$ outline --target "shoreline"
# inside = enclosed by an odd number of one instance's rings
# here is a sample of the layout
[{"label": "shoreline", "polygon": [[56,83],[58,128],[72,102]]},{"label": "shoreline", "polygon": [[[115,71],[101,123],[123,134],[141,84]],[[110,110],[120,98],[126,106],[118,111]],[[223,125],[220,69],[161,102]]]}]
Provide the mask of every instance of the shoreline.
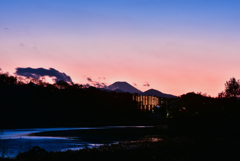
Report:
[{"label": "shoreline", "polygon": [[155,120],[157,119],[135,120],[136,119],[131,120],[127,119],[119,120],[101,120],[88,122],[89,120],[81,122],[82,123],[62,123],[56,124],[54,123],[33,125],[13,124],[0,124],[0,130],[9,129],[19,129],[38,128],[69,128],[88,127],[96,127],[115,126],[158,126],[167,125],[169,119],[167,118],[162,118],[162,119]]},{"label": "shoreline", "polygon": [[54,131],[46,131],[34,133],[29,134],[28,136],[37,136],[62,137],[80,139],[85,142],[100,143],[118,141],[132,141],[140,139],[146,136],[154,136],[152,135],[161,136],[166,135],[166,131],[162,128],[158,127],[132,127],[134,126],[128,127],[120,127],[114,126],[116,127],[107,127],[92,129],[81,129]]}]

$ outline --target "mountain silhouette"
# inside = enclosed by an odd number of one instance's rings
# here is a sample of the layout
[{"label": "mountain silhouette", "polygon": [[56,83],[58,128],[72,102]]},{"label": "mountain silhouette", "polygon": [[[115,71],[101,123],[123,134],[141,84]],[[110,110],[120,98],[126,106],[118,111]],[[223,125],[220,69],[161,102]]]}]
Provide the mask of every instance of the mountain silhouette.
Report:
[{"label": "mountain silhouette", "polygon": [[173,97],[173,98],[178,96],[175,96],[170,94],[166,94],[154,89],[146,90],[148,91],[143,92],[134,87],[128,83],[126,82],[116,82],[110,85],[106,88],[105,89],[109,91],[110,89],[110,91],[114,91],[118,93],[121,92],[128,92],[134,94],[134,93],[138,93],[140,95],[153,95],[153,96],[169,98]]},{"label": "mountain silhouette", "polygon": [[118,91],[120,90],[124,92],[135,93],[139,93],[139,94],[143,92],[139,90],[134,87],[128,83],[126,82],[116,82],[112,84],[107,87],[108,90],[112,90],[113,91],[117,90]]},{"label": "mountain silhouette", "polygon": [[146,91],[141,94],[142,95],[151,95],[159,97],[172,98],[178,97],[170,94],[166,94],[154,89],[150,89]]},{"label": "mountain silhouette", "polygon": [[115,89],[114,92],[119,93],[123,93],[125,92],[120,89]]}]

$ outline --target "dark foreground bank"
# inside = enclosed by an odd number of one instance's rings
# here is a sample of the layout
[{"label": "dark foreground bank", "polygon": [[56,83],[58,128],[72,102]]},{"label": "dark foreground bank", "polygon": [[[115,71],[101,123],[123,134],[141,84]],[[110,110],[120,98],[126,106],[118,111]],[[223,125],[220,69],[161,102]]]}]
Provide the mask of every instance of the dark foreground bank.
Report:
[{"label": "dark foreground bank", "polygon": [[203,161],[201,160],[208,161],[227,161],[240,160],[240,155],[239,150],[240,140],[230,138],[208,137],[167,137],[163,137],[162,140],[147,140],[132,142],[122,142],[118,144],[106,145],[96,148],[90,149],[86,148],[81,150],[76,151],[56,152],[48,152],[38,147],[34,147],[30,151],[23,153],[19,154],[15,159],[5,159],[1,158],[0,160],[5,161],[19,161],[17,160],[26,161],[38,160],[41,161],[72,161],[79,160],[83,161],[96,160],[108,160],[123,161],[142,160],[146,161],[153,160],[170,160]]},{"label": "dark foreground bank", "polygon": [[[239,129],[240,125],[240,121],[235,119],[222,119],[212,118],[208,119],[206,118],[192,119],[181,118],[177,119],[173,119],[169,120],[166,126],[161,125],[145,128],[131,128],[127,127],[119,129],[119,128],[79,130],[57,131],[50,131],[32,134],[36,136],[58,136],[79,138],[84,141],[91,142],[107,143],[99,148],[89,149],[89,148],[76,151],[58,152],[48,152],[43,149],[36,147],[29,151],[18,155],[15,159],[0,159],[1,160],[10,160],[15,161],[20,160],[24,161],[37,160],[43,161],[68,160],[107,160],[202,160],[222,160],[227,161],[236,160],[240,160],[239,145],[240,147],[240,133]],[[150,134],[153,138],[149,140],[142,139],[139,141],[138,139]],[[106,144],[114,140],[121,142],[118,144],[114,144],[110,145]],[[154,138],[154,134],[160,136],[161,140]],[[135,140],[134,142],[125,140]]]}]

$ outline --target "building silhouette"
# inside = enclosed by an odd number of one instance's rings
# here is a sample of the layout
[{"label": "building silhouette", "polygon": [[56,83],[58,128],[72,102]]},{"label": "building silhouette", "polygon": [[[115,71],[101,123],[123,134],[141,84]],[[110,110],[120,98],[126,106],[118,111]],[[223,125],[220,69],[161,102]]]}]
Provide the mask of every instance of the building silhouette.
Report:
[{"label": "building silhouette", "polygon": [[160,107],[165,103],[166,103],[166,99],[154,96],[140,95],[133,95],[133,100],[137,102],[139,107],[142,111],[150,111],[155,107],[157,106]]}]

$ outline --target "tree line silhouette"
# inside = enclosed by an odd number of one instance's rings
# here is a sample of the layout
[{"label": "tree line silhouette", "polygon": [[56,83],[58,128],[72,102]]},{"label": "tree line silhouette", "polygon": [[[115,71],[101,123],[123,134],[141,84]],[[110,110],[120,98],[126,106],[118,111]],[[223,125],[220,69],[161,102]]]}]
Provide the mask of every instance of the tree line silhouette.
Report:
[{"label": "tree line silhouette", "polygon": [[218,97],[215,97],[207,96],[207,94],[202,94],[201,92],[197,93],[192,92],[185,94],[181,95],[179,98],[175,99],[169,99],[169,107],[175,117],[179,116],[186,117],[214,117],[214,118],[218,117],[218,118],[222,117],[226,118],[227,117],[237,118],[240,112],[240,98],[239,100],[240,92],[240,81],[235,79],[236,78],[232,78],[228,81],[226,81],[225,86],[225,90],[218,94]]},{"label": "tree line silhouette", "polygon": [[[95,125],[99,124],[110,125],[114,122],[118,122],[120,124],[127,120],[131,125],[131,120],[143,120],[147,118],[150,119],[148,113],[141,112],[138,107],[138,103],[132,100],[133,95],[130,93],[117,93],[112,91],[108,91],[92,87],[85,88],[79,84],[71,84],[61,80],[53,84],[46,83],[40,80],[29,77],[16,77],[5,74],[0,74],[0,127],[35,127],[70,126]],[[221,92],[217,98],[214,98],[201,93],[188,93],[176,98],[168,99],[167,107],[166,107],[169,113],[173,118],[202,119],[215,120],[213,119],[224,120],[228,119],[235,120],[239,120],[238,117],[240,113],[240,101],[237,96],[240,96],[240,83],[234,78],[232,78],[225,83],[225,91]]]},{"label": "tree line silhouette", "polygon": [[46,83],[36,79],[23,77],[19,78],[5,74],[0,74],[0,126],[7,127],[18,127],[55,126],[73,126],[90,125],[94,123],[103,122],[107,124],[111,124],[110,120],[112,121],[116,120],[133,119],[141,117],[142,115],[141,111],[138,109],[137,104],[132,98],[132,94],[128,93],[119,93],[101,90],[94,87],[85,88],[81,85],[77,84],[72,85],[63,81],[59,81],[53,84]]},{"label": "tree line silhouette", "polygon": [[173,117],[169,122],[169,127],[171,127],[169,131],[170,135],[183,135],[193,136],[197,135],[202,137],[203,136],[221,137],[224,138],[231,137],[236,140],[240,134],[239,128],[240,124],[240,118],[239,120],[240,110],[240,103],[239,94],[236,92],[239,91],[239,85],[235,85],[240,82],[235,79],[236,78],[232,78],[225,83],[225,90],[219,94],[219,96],[214,98],[201,93],[196,93],[192,92],[185,94],[181,95],[178,99],[172,100],[169,99],[169,109],[170,113]]}]

